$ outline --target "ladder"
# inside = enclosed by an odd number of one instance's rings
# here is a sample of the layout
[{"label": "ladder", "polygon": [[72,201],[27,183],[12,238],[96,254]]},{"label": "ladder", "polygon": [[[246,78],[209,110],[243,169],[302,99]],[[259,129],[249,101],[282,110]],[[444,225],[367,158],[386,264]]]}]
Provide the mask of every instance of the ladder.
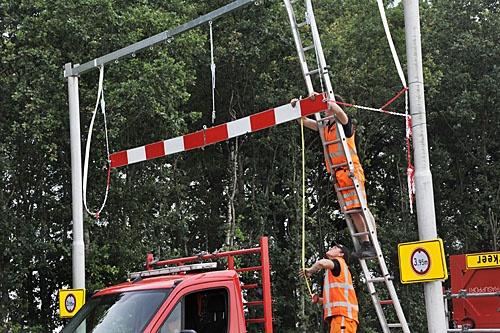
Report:
[{"label": "ladder", "polygon": [[[389,273],[376,233],[374,222],[368,209],[366,199],[362,194],[360,184],[354,173],[354,166],[342,125],[332,117],[322,117],[321,113],[316,113],[315,117],[322,143],[325,157],[331,174],[331,179],[335,179],[335,169],[341,166],[349,168],[349,174],[355,186],[340,188],[336,182],[334,186],[341,209],[344,214],[356,251],[361,251],[360,237],[368,235],[377,255],[371,258],[359,258],[365,281],[382,328],[383,333],[390,333],[392,328],[405,333],[411,333],[392,281],[393,277]],[[334,94],[329,75],[329,67],[326,62],[320,40],[312,5],[312,0],[305,0],[305,22],[297,23],[291,0],[284,0],[288,15],[302,71],[309,95],[315,92],[312,80],[313,76],[319,77],[321,88],[324,93],[316,98],[325,98],[329,100],[334,100]],[[347,161],[347,165],[332,165],[328,153],[328,146],[340,144]],[[341,194],[341,190],[355,190],[357,198],[361,204],[361,208],[348,210]],[[366,221],[367,232],[357,232],[350,215],[355,213],[361,213]],[[330,121],[334,121],[337,132],[337,140],[329,142],[325,141],[324,129]],[[391,306],[395,312],[398,322],[389,323],[386,316],[387,306]],[[377,261],[379,273],[373,271],[368,266],[367,260]],[[317,68],[312,69],[307,65],[307,60],[313,58]],[[301,36],[301,31],[310,40],[309,44],[304,46]]]}]

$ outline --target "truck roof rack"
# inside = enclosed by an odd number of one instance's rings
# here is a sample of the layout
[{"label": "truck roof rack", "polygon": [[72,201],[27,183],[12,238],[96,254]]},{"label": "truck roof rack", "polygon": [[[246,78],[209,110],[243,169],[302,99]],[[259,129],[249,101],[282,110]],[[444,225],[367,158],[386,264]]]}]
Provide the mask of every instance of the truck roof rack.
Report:
[{"label": "truck roof rack", "polygon": [[151,270],[148,270],[130,273],[128,275],[128,280],[133,280],[138,278],[142,278],[156,276],[175,274],[182,273],[199,270],[213,269],[217,269],[217,262],[211,262],[209,263],[199,263],[187,265],[178,266],[174,267],[168,267]]}]

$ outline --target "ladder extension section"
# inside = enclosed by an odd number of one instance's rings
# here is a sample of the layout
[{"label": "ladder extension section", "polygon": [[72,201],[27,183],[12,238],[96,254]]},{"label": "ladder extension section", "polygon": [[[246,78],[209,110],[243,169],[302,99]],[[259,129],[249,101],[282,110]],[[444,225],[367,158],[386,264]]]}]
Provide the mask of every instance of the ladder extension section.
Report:
[{"label": "ladder extension section", "polygon": [[314,114],[326,109],[326,103],[324,98],[303,98],[294,105],[286,104],[226,123],[208,128],[192,133],[166,140],[153,143],[143,146],[114,153],[110,155],[111,164],[111,168],[115,168],[143,161],[157,158],[197,148],[200,148],[246,134],[254,132],[306,116]]},{"label": "ladder extension section", "polygon": [[[258,306],[263,307],[263,317],[255,318],[246,318],[246,324],[263,324],[264,333],[273,333],[272,320],[272,307],[271,290],[270,269],[269,252],[268,237],[261,237],[259,247],[254,248],[237,250],[224,252],[218,252],[210,254],[165,260],[161,261],[155,261],[152,254],[148,254],[146,262],[146,269],[149,271],[153,269],[170,265],[182,266],[189,263],[199,263],[203,261],[211,261],[226,258],[228,270],[234,270],[240,274],[244,272],[255,272],[260,273],[261,280],[260,283],[242,285],[240,289],[247,290],[262,288],[262,299],[246,302],[242,304],[248,308]],[[235,257],[253,254],[259,255],[260,265],[251,267],[235,267]]]},{"label": "ladder extension section", "polygon": [[[315,116],[324,150],[324,154],[331,174],[331,179],[335,179],[335,170],[339,168],[349,169],[349,177],[353,180],[354,186],[346,187],[340,187],[335,183],[334,187],[337,194],[338,200],[345,217],[355,247],[357,251],[361,250],[359,238],[368,235],[375,249],[376,256],[372,258],[359,258],[365,281],[382,328],[384,333],[390,333],[392,328],[397,328],[405,333],[409,333],[410,331],[392,281],[393,277],[389,274],[381,248],[378,241],[372,217],[362,192],[360,184],[354,173],[354,166],[342,125],[333,117],[323,117],[319,111]],[[315,92],[312,80],[313,75],[319,77],[321,90],[327,91],[323,94],[325,103],[329,100],[335,100],[329,74],[329,67],[326,63],[316,23],[311,0],[305,0],[306,13],[305,22],[297,23],[294,10],[290,0],[284,0],[287,11],[302,71],[309,94],[313,94]],[[339,165],[332,165],[327,149],[332,145],[341,145],[346,162]],[[341,193],[346,190],[354,190],[361,207],[357,209],[348,210]],[[355,213],[361,213],[366,221],[367,232],[357,232],[350,215]],[[324,129],[334,120],[338,140],[328,142],[325,140]],[[399,322],[395,323],[388,323],[384,310],[387,306],[392,306]],[[367,259],[373,259],[377,261],[379,273],[375,274],[367,264]],[[306,30],[308,26],[308,31],[302,31],[313,41],[309,41],[308,45],[304,46],[301,36],[301,29]],[[312,58],[316,68],[309,67],[307,61]],[[381,300],[381,292],[390,299]]]}]

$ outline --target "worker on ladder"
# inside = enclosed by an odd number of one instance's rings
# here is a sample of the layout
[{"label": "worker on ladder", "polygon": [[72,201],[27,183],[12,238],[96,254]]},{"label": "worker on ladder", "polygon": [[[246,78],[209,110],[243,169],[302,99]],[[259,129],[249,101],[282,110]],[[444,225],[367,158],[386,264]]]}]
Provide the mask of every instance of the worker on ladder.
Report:
[{"label": "worker on ladder", "polygon": [[299,274],[302,277],[310,277],[321,270],[325,270],[325,275],[323,285],[323,294],[321,298],[314,294],[312,298],[313,303],[318,303],[323,305],[324,318],[330,325],[329,333],[356,333],[359,321],[358,316],[359,309],[357,299],[348,265],[349,257],[349,250],[344,246],[340,244],[336,244],[327,251],[325,255],[326,258],[316,261],[311,267],[300,271]]},{"label": "worker on ladder", "polygon": [[[365,201],[366,199],[366,193],[364,185],[365,181],[364,172],[357,154],[355,140],[355,133],[351,117],[345,111],[342,106],[332,101],[328,101],[328,109],[325,111],[326,117],[331,117],[324,129],[324,133],[325,141],[329,142],[337,140],[335,121],[341,122],[343,128],[354,166],[354,175],[358,179]],[[331,160],[329,164],[326,160],[327,172],[333,175],[339,188],[352,187],[354,184],[348,166],[340,167],[331,172],[329,165],[338,165],[348,161],[347,160],[340,143],[328,145],[328,156]],[[354,189],[341,191],[345,211],[354,210],[362,208]],[[368,234],[360,237],[361,245],[361,251],[353,253],[353,256],[358,258],[375,257],[376,253],[374,248],[370,241]],[[369,210],[368,215],[371,221],[366,221],[362,213],[358,212],[351,213],[350,216],[358,232],[367,232],[366,223],[372,223],[375,230],[375,221],[373,216]],[[318,131],[318,122],[303,116],[302,120],[305,127],[313,130]],[[335,95],[335,100],[345,105],[342,97]],[[292,99],[292,107],[296,103],[296,99]]]}]

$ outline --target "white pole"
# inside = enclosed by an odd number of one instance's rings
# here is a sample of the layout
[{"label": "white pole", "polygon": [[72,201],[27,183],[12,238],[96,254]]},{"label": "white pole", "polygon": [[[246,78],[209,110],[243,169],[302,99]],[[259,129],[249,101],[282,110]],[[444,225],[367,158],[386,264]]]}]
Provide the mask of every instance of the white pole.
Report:
[{"label": "white pole", "polygon": [[[437,235],[432,178],[429,165],[426,119],[422,62],[419,5],[419,0],[404,0],[405,33],[408,68],[410,108],[412,120],[415,168],[415,181],[417,216],[420,240],[436,239]],[[447,331],[442,290],[442,283],[438,281],[424,284],[424,291],[429,333],[442,333]]]},{"label": "white pole", "polygon": [[[72,270],[73,288],[85,288],[85,254],[84,249],[83,226],[82,184],[81,155],[80,121],[79,106],[78,81],[78,76],[68,76],[68,83],[69,107],[70,129],[71,161],[72,187],[72,209],[73,231],[72,256]],[[66,64],[66,69],[71,69],[71,64]]]}]

